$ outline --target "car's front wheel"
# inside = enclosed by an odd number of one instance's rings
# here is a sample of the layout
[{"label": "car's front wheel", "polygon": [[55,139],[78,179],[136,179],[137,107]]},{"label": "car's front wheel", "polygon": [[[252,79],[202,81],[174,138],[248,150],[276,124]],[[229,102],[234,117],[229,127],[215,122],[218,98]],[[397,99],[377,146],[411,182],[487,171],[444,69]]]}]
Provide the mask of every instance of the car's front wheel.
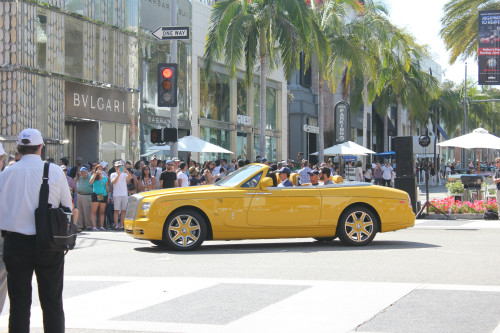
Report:
[{"label": "car's front wheel", "polygon": [[337,235],[342,243],[354,246],[363,246],[369,244],[373,239],[377,231],[377,219],[372,210],[363,206],[354,206],[343,213],[339,222],[337,231]]},{"label": "car's front wheel", "polygon": [[164,241],[169,247],[175,250],[183,250],[185,251],[194,249],[200,246],[206,238],[207,228],[205,219],[200,214],[195,211],[189,210],[180,210],[168,218],[164,228],[164,236],[163,234]]}]

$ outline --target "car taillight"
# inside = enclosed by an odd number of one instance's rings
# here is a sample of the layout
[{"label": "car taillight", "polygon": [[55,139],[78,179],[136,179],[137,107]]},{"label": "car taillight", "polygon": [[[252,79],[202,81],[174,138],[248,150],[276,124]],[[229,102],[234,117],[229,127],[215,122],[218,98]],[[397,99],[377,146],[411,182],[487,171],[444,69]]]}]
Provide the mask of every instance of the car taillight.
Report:
[{"label": "car taillight", "polygon": [[413,209],[410,196],[408,193],[408,204],[411,210],[412,209]]}]

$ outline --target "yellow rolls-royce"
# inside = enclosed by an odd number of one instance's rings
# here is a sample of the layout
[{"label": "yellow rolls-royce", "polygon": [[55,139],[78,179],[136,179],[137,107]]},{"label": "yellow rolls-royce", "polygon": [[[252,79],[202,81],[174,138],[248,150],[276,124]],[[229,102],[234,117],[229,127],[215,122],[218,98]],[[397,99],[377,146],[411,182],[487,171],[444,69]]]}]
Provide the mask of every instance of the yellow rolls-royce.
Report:
[{"label": "yellow rolls-royce", "polygon": [[347,245],[360,246],[369,244],[378,232],[387,232],[414,226],[415,218],[408,194],[400,190],[360,182],[313,186],[275,187],[276,179],[268,166],[261,164],[252,164],[235,171],[213,185],[166,189],[135,194],[129,198],[125,219],[125,231],[131,236],[138,239],[150,240],[154,245],[167,246],[175,250],[191,250],[197,248],[206,240],[232,240],[312,237],[319,241],[331,241],[337,237]]}]

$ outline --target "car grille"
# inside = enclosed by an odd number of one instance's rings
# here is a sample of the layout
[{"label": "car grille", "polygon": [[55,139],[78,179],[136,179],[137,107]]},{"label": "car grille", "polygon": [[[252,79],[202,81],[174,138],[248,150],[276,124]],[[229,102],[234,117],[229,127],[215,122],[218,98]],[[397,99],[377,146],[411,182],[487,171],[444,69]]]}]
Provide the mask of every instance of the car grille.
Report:
[{"label": "car grille", "polygon": [[125,219],[130,220],[135,220],[138,208],[143,198],[143,196],[136,194],[129,197],[126,210]]}]

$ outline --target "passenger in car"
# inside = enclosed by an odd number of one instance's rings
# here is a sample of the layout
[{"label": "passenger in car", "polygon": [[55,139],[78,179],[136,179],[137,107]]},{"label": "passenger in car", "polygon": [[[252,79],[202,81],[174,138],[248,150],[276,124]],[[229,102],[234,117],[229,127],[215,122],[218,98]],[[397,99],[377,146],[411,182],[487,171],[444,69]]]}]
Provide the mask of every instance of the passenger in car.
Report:
[{"label": "passenger in car", "polygon": [[292,187],[293,185],[293,184],[289,179],[289,177],[291,173],[290,169],[286,167],[283,167],[277,171],[279,173],[279,177],[281,181],[281,183],[277,186],[280,187]]},{"label": "passenger in car", "polygon": [[308,172],[309,178],[311,183],[310,184],[310,185],[315,186],[319,185],[319,176],[320,172],[317,170],[313,170],[310,172]]},{"label": "passenger in car", "polygon": [[331,171],[330,168],[326,167],[323,167],[320,169],[319,176],[322,182],[320,185],[327,185],[334,184],[330,178]]}]

